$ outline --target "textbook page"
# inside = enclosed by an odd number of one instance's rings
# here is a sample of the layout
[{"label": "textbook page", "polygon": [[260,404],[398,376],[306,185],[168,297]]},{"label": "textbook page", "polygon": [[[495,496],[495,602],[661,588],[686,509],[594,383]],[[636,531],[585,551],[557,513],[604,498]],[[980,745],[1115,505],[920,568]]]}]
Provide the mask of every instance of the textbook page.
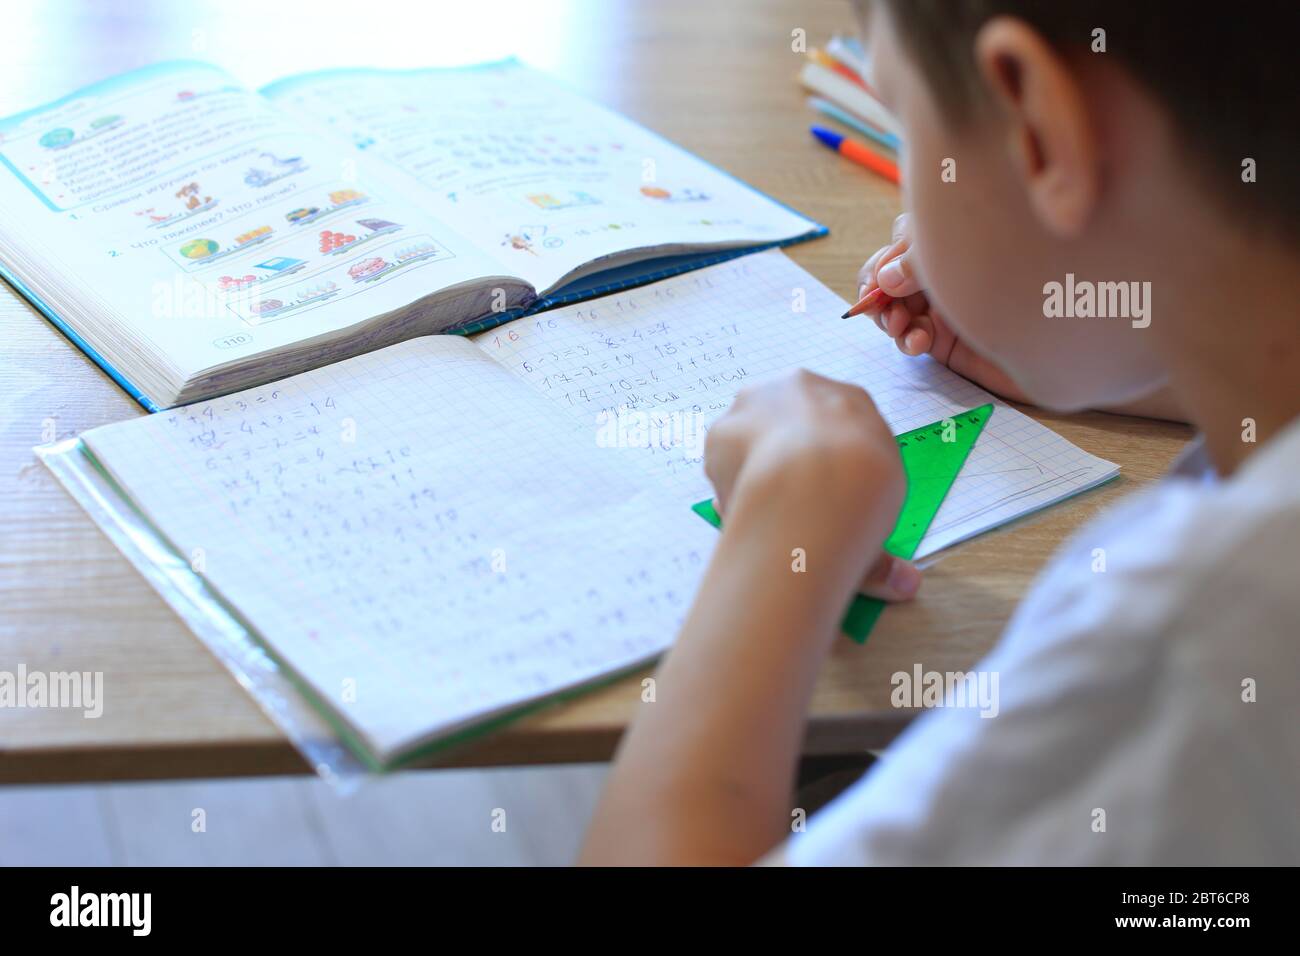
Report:
[{"label": "textbook page", "polygon": [[421,337],[263,387],[90,431],[82,441],[172,545],[312,689],[317,701],[357,728],[381,762],[422,740],[644,661],[665,649],[678,629],[717,534],[597,447],[583,431],[462,336]]},{"label": "textbook page", "polygon": [[840,320],[849,305],[776,249],[584,303],[521,319],[474,337],[477,344],[586,429],[595,441],[639,468],[649,481],[673,492],[682,508],[713,495],[702,468],[704,441],[709,425],[726,409],[740,388],[788,370],[803,368],[865,387],[896,435],[991,401],[997,406],[916,553],[920,557],[1093,486],[1117,474],[1117,466],[1089,454],[933,360],[908,358],[869,320]]},{"label": "textbook page", "polygon": [[[187,374],[354,324],[405,305],[435,290],[500,272],[500,267],[451,229],[403,200],[396,191],[360,178],[355,157],[305,130],[258,94],[241,88],[223,71],[201,63],[169,63],[121,75],[37,109],[0,121],[0,220],[8,242],[26,252],[22,272],[53,272],[78,285],[78,302],[92,312],[97,300],[126,322],[125,335],[146,339]],[[110,336],[103,351],[130,349],[122,336]]]},{"label": "textbook page", "polygon": [[352,148],[359,155],[378,155],[408,175],[427,208],[502,261],[505,273],[523,277],[544,292],[568,273],[602,257],[641,247],[757,244],[805,235],[818,226],[633,122],[582,97],[551,78],[514,60],[466,68],[407,71],[339,70],[287,78],[261,90],[291,114]]}]

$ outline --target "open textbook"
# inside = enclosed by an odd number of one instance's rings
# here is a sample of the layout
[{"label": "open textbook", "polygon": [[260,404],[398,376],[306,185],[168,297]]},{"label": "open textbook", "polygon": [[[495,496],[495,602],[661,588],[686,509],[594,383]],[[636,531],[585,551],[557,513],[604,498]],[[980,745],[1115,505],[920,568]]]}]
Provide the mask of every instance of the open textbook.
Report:
[{"label": "open textbook", "polygon": [[[645,661],[670,645],[693,596],[717,533],[689,508],[712,493],[701,467],[703,434],[743,386],[800,366],[865,386],[896,434],[996,399],[932,360],[906,358],[869,322],[839,319],[847,304],[775,249],[508,323],[474,336],[422,336],[261,387],[91,431],[44,457],[64,483],[99,482],[109,507],[96,518],[107,526],[139,520],[188,575],[193,569],[212,608],[232,608],[372,767],[385,767],[473,725]],[[1000,401],[918,550],[921,556],[1098,484],[1118,471]]]},{"label": "open textbook", "polygon": [[587,101],[515,60],[473,67],[413,71],[341,70],[293,77],[252,92],[214,66],[188,62],[165,64],[124,74],[32,111],[0,121],[0,272],[148,409],[170,407],[257,385],[422,334],[489,326],[521,314],[697,267],[739,251],[824,235],[822,228],[632,122]]}]

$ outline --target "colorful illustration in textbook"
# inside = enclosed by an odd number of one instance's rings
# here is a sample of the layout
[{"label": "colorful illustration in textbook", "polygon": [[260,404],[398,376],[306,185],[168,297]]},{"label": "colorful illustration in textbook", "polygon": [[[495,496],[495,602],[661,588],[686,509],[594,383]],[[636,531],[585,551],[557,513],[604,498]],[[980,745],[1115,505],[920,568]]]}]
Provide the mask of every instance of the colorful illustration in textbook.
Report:
[{"label": "colorful illustration in textbook", "polygon": [[[356,148],[400,170],[421,193],[421,202],[479,248],[502,248],[537,288],[546,287],[609,252],[611,239],[628,248],[718,241],[724,234],[733,241],[754,243],[774,238],[780,228],[774,219],[754,216],[751,190],[635,124],[577,96],[559,84],[513,60],[464,70],[383,71],[339,70],[289,79],[263,89],[265,96],[324,134],[346,135]],[[529,227],[518,226],[521,208],[530,211]],[[544,218],[546,235],[536,226]]]},{"label": "colorful illustration in textbook", "polygon": [[[824,229],[646,130],[514,61],[447,70],[396,71],[346,70],[294,77],[256,92],[239,86],[220,68],[195,62],[165,63],[117,76],[0,122],[0,209],[25,229],[4,260],[43,263],[37,274],[16,277],[41,312],[149,409],[183,402],[390,338],[433,331],[484,328],[520,311],[598,292],[602,285],[669,274],[746,250],[818,236]],[[48,304],[92,289],[108,306],[97,318],[63,317]]]},{"label": "colorful illustration in textbook", "polygon": [[301,157],[293,157],[282,159],[269,152],[262,152],[258,160],[267,167],[255,166],[246,173],[243,180],[246,185],[257,187],[266,187],[287,177],[304,171],[308,168]]}]

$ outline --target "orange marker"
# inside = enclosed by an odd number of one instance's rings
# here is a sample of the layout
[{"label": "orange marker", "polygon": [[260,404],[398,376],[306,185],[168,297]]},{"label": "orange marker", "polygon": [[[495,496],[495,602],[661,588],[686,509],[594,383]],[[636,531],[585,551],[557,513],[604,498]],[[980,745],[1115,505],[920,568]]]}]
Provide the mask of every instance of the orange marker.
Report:
[{"label": "orange marker", "polygon": [[879,155],[860,142],[848,138],[832,130],[818,126],[813,126],[810,131],[820,142],[849,159],[869,169],[896,184],[899,182],[899,173],[896,164],[883,156]]},{"label": "orange marker", "polygon": [[869,88],[861,76],[857,71],[843,63],[830,54],[821,50],[812,50],[809,55],[812,59],[820,65],[832,70],[862,89],[869,90]]}]

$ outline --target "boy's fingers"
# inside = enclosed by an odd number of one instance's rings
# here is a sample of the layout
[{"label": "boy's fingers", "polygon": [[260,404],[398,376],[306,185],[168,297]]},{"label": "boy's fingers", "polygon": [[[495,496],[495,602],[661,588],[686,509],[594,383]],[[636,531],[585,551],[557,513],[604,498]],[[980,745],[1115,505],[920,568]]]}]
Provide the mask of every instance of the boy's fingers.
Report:
[{"label": "boy's fingers", "polygon": [[906,354],[913,357],[929,353],[935,342],[935,330],[933,320],[929,313],[909,313],[910,322],[893,337],[899,349]]},{"label": "boy's fingers", "polygon": [[890,337],[895,339],[904,334],[912,323],[914,317],[903,301],[896,300],[886,307],[882,314],[882,328]]},{"label": "boy's fingers", "polygon": [[909,229],[909,218],[907,213],[903,213],[896,217],[891,226],[891,234],[892,240],[896,243],[903,239],[908,235]]},{"label": "boy's fingers", "polygon": [[882,257],[891,250],[892,246],[883,246],[870,256],[859,270],[857,280],[860,291],[859,299],[868,291],[867,286],[874,281],[875,267]]},{"label": "boy's fingers", "polygon": [[921,584],[921,573],[917,567],[909,561],[901,559],[887,553],[883,553],[867,574],[859,588],[860,592],[868,596],[890,601],[904,601],[914,596]]},{"label": "boy's fingers", "polygon": [[877,269],[876,282],[884,292],[895,298],[901,298],[921,291],[920,283],[916,275],[910,248],[897,256],[887,260]]},{"label": "boy's fingers", "polygon": [[916,328],[905,334],[899,342],[901,348],[904,353],[914,357],[923,355],[929,352],[933,344],[933,336],[924,329]]},{"label": "boy's fingers", "polygon": [[704,471],[714,490],[715,507],[720,515],[724,515],[738,473],[747,449],[743,423],[737,421],[736,403],[743,401],[739,395],[731,409],[712,425],[705,439]]},{"label": "boy's fingers", "polygon": [[912,311],[902,299],[891,304],[882,319],[881,327],[903,353],[914,357],[928,353],[934,343],[934,329],[932,320],[928,313]]},{"label": "boy's fingers", "polygon": [[859,293],[858,299],[860,299],[877,286],[875,276],[879,263],[902,253],[908,248],[908,243],[894,243],[880,248],[868,259],[860,269],[857,277]]}]

